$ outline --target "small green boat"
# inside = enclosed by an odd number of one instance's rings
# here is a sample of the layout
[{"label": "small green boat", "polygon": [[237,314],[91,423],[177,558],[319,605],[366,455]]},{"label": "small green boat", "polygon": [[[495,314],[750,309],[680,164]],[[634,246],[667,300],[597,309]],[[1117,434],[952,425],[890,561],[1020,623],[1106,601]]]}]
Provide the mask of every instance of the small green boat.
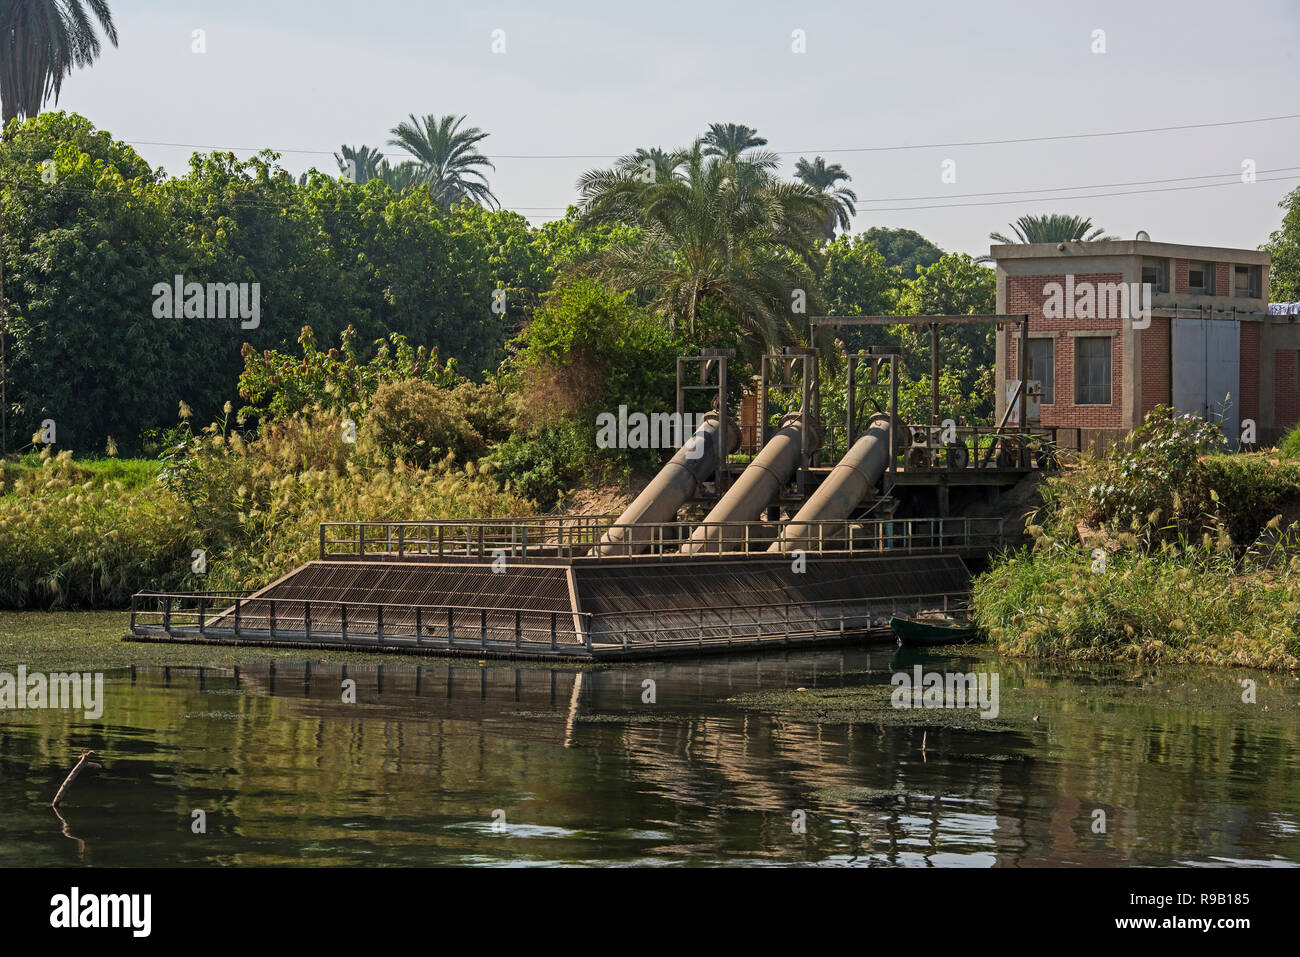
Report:
[{"label": "small green boat", "polygon": [[891,618],[890,625],[895,634],[904,646],[938,646],[965,642],[977,637],[978,630],[976,626],[942,619],[927,619],[905,618],[895,616]]}]

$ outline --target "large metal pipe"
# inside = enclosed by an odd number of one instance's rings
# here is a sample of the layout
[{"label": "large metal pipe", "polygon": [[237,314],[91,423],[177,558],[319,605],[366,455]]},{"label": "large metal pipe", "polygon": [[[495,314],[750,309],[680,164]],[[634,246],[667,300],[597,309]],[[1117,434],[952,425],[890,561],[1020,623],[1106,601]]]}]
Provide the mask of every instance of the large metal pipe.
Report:
[{"label": "large metal pipe", "polygon": [[786,552],[817,547],[822,541],[832,541],[844,532],[843,522],[881,478],[890,459],[890,416],[884,412],[872,416],[867,429],[785,528],[783,537],[768,548],[769,552]]},{"label": "large metal pipe", "polygon": [[[716,553],[744,548],[745,538],[743,529],[727,529],[707,523],[752,522],[759,520],[763,510],[791,478],[803,455],[802,438],[804,428],[803,413],[793,412],[783,418],[779,431],[773,435],[726,493],[706,516],[681,550],[682,554]],[[820,444],[821,427],[810,415],[808,425],[813,449]]]},{"label": "large metal pipe", "polygon": [[[593,553],[599,555],[639,554],[651,545],[656,534],[654,529],[635,527],[673,521],[680,506],[694,495],[699,485],[716,470],[721,429],[720,417],[715,410],[704,415],[703,422],[691,438],[678,451],[605,533]],[[726,454],[734,452],[740,445],[740,432],[734,421],[727,419]]]}]

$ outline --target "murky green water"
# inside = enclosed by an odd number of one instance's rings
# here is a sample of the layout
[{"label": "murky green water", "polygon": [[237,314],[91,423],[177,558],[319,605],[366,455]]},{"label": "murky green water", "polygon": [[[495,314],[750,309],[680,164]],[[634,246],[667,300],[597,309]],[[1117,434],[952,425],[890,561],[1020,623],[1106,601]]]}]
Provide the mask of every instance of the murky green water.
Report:
[{"label": "murky green water", "polygon": [[[1293,676],[1249,674],[1257,683],[1255,704],[1241,702],[1243,673],[1090,667],[933,654],[899,660],[891,648],[628,665],[600,670],[399,660],[345,670],[357,684],[357,704],[343,703],[341,663],[302,658],[218,668],[144,667],[107,671],[105,711],[98,722],[66,710],[0,710],[0,865],[347,864],[598,864],[775,863],[935,865],[1300,864],[1299,682]],[[937,671],[979,668],[1000,674],[1003,717],[996,732],[917,724],[801,720],[739,708],[730,698],[750,693],[888,683],[891,673],[918,663]],[[98,751],[104,766],[75,782],[58,816],[48,804],[79,752]],[[206,833],[192,833],[195,809],[206,813]],[[655,680],[655,703],[643,702],[645,678]],[[1097,809],[1105,812],[1105,833],[1094,833]]]}]

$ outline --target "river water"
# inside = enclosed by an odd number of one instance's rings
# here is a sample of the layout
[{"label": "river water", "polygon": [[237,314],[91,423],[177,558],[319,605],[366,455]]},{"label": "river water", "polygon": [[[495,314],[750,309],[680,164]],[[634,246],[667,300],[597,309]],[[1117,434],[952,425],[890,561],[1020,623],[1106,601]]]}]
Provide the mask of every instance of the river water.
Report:
[{"label": "river water", "polygon": [[[217,667],[127,666],[106,671],[103,715],[96,720],[70,710],[0,710],[0,866],[266,864],[682,865],[706,863],[939,866],[1240,864],[1280,866],[1300,864],[1300,783],[1296,710],[1300,684],[1294,676],[1250,673],[1255,701],[1243,701],[1242,672],[1079,665],[930,653],[904,659],[891,648],[878,647],[583,668],[394,658],[381,665],[286,657]],[[982,670],[999,674],[1003,716],[996,731],[946,726],[939,716],[901,723],[775,713],[744,707],[736,700],[754,692],[820,693],[882,684],[916,664],[939,671]],[[90,748],[104,766],[76,780],[57,814],[48,803],[81,750]],[[356,703],[343,701],[346,678],[356,683]]]}]

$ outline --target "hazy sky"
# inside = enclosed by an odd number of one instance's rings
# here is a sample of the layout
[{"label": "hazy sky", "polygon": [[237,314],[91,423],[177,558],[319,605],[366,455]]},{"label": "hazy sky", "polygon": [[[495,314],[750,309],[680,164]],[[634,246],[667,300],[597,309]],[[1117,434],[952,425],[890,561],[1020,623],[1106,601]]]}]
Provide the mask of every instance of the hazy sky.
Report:
[{"label": "hazy sky", "polygon": [[[65,83],[59,107],[80,112],[174,174],[182,172],[194,147],[276,148],[288,170],[337,170],[331,155],[341,143],[385,147],[389,129],[410,113],[462,113],[491,135],[481,146],[497,167],[490,183],[503,204],[540,221],[563,214],[580,172],[640,146],[685,146],[713,120],[756,126],[791,169],[798,156],[822,155],[844,166],[860,199],[854,232],[876,225],[913,227],[949,251],[987,252],[987,234],[1026,212],[1084,213],[1123,239],[1145,228],[1155,240],[1254,248],[1279,224],[1278,199],[1300,184],[1300,119],[1201,129],[1028,143],[880,151],[892,147],[1218,123],[1300,113],[1300,0],[1137,2],[772,2],[516,2],[468,5],[394,0],[111,0],[121,44]],[[1224,186],[1106,197],[1061,188],[1136,183],[1129,191],[1227,182]],[[1255,160],[1259,182],[1242,185],[1239,173],[1245,159]],[[191,52],[195,29],[206,30],[206,54]],[[955,160],[956,183],[940,180],[945,159]],[[493,30],[504,30],[506,53],[492,53]],[[1092,53],[1094,30],[1105,30],[1105,53]],[[969,196],[1010,190],[1046,190],[1021,196]],[[792,52],[794,30],[806,35],[806,53]]]}]

